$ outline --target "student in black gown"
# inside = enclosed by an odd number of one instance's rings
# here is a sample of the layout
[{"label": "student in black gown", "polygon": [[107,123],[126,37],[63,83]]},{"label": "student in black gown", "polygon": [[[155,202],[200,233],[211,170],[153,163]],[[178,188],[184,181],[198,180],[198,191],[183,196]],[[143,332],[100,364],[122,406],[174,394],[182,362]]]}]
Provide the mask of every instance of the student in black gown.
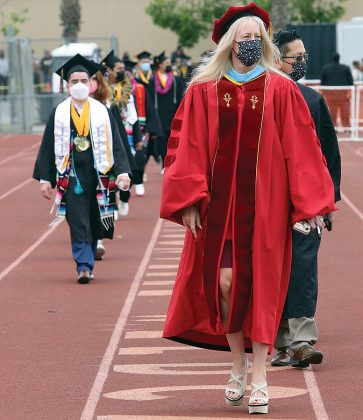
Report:
[{"label": "student in black gown", "polygon": [[56,71],[66,82],[71,96],[57,106],[50,117],[45,130],[34,168],[33,178],[40,180],[42,196],[50,200],[52,196],[52,188],[58,187],[55,202],[57,209],[57,222],[66,218],[70,229],[72,252],[78,275],[78,283],[86,284],[93,278],[93,273],[97,240],[104,238],[113,239],[114,196],[115,184],[127,190],[130,184],[129,174],[130,170],[126,154],[115,121],[104,105],[89,97],[90,78],[98,69],[89,61],[78,54]]},{"label": "student in black gown", "polygon": [[[113,50],[100,62],[107,67],[108,81],[112,92],[111,109],[117,119],[122,123],[126,131],[130,148],[134,157],[138,149],[142,148],[142,137],[133,95],[133,89],[131,81],[125,72],[125,63],[115,55]],[[130,191],[120,191],[119,198],[120,198],[119,209],[120,216],[128,216],[129,208]],[[139,179],[133,176],[131,181],[139,183]],[[135,175],[134,171],[137,170],[137,165],[135,160],[135,165],[132,169],[133,174]]]},{"label": "student in black gown", "polygon": [[145,195],[145,190],[143,182],[145,171],[145,166],[147,162],[147,157],[148,153],[147,149],[150,139],[154,139],[161,136],[161,129],[159,119],[156,112],[153,100],[144,84],[138,82],[134,75],[133,71],[137,63],[131,60],[125,60],[124,63],[127,77],[130,79],[133,87],[134,100],[138,116],[139,123],[142,136],[142,145],[136,150],[135,159],[137,168],[134,175],[134,171],[133,173],[136,195],[141,196]]},{"label": "student in black gown", "polygon": [[160,153],[162,160],[162,174],[164,170],[164,161],[167,150],[167,144],[170,133],[171,124],[177,109],[182,99],[184,89],[182,80],[178,77],[173,75],[171,63],[170,59],[163,52],[154,58],[155,70],[155,92],[154,96],[156,109],[160,120],[162,131],[162,137],[159,142],[160,149]]},{"label": "student in black gown", "polygon": [[[137,83],[141,84],[146,88],[147,94],[154,109],[155,109],[155,82],[151,58],[152,54],[147,51],[141,51],[137,56],[138,62],[135,71],[135,79]],[[157,121],[158,127],[158,134],[150,133],[149,139],[147,144],[146,153],[147,162],[152,155],[154,159],[158,164],[161,161],[159,153],[158,141],[162,135],[161,130],[160,123],[161,122]],[[156,117],[158,120],[158,116],[156,113]]]}]

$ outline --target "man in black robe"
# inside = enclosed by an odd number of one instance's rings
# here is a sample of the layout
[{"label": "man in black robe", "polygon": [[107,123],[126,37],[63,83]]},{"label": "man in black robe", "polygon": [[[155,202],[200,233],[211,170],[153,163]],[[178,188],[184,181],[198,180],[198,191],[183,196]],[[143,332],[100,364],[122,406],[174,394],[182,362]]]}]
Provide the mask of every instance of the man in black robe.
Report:
[{"label": "man in black robe", "polygon": [[[136,67],[135,76],[136,82],[142,84],[145,88],[147,92],[148,102],[154,110],[148,110],[148,115],[155,111],[155,83],[154,74],[152,68],[151,58],[152,54],[149,52],[144,50],[137,55],[138,62]],[[153,117],[152,120],[155,124],[155,128],[150,131],[149,142],[148,140],[146,151],[146,160],[148,161],[151,156],[153,156],[156,163],[160,163],[160,159],[158,142],[162,137],[161,127],[158,115],[155,112],[155,120]],[[147,105],[149,109],[151,107]]]},{"label": "man in black robe", "polygon": [[[132,183],[139,185],[143,182],[138,176],[138,164],[136,160],[136,151],[142,149],[142,135],[133,96],[133,88],[132,83],[125,71],[125,63],[118,57],[114,55],[114,50],[110,50],[112,51],[100,62],[107,67],[108,82],[112,92],[111,109],[118,123],[124,126],[127,134],[128,140],[134,159],[132,170]],[[129,201],[131,196],[130,191],[120,191],[119,196],[119,212],[120,216],[127,216],[129,212]]]},{"label": "man in black robe", "polygon": [[163,52],[154,58],[155,67],[156,71],[154,76],[155,80],[155,95],[154,97],[155,105],[161,125],[162,132],[162,136],[159,141],[160,153],[162,160],[162,166],[164,169],[164,161],[167,150],[167,144],[170,134],[171,123],[182,99],[184,91],[183,83],[180,77],[174,76],[172,72],[171,60]]},{"label": "man in black robe", "polygon": [[[293,230],[292,255],[292,263],[289,287],[281,322],[275,343],[277,353],[270,363],[274,366],[282,366],[290,364],[295,367],[306,367],[310,364],[316,364],[321,363],[323,356],[322,352],[316,350],[313,346],[317,341],[318,333],[314,317],[316,308],[318,288],[317,265],[317,256],[321,240],[320,230],[316,229],[306,236]],[[305,99],[315,123],[318,136],[320,140],[323,153],[327,161],[327,165],[334,184],[335,194],[335,202],[340,200],[341,161],[336,133],[326,104],[322,96],[312,88],[296,83]],[[280,64],[281,69],[296,82],[304,76],[306,72],[308,57],[301,39],[295,30],[279,32],[274,38],[282,56]]]},{"label": "man in black robe", "polygon": [[45,130],[35,165],[33,177],[41,182],[41,194],[47,199],[51,199],[52,189],[57,186],[56,202],[58,219],[66,217],[70,230],[73,256],[76,263],[79,283],[86,284],[92,279],[95,258],[97,239],[113,237],[113,198],[115,185],[128,190],[130,183],[128,161],[114,119],[103,104],[89,97],[90,78],[98,69],[81,55],[77,54],[57,71],[63,85],[63,77],[67,82],[67,87],[70,93],[70,97],[58,105],[50,117]]}]

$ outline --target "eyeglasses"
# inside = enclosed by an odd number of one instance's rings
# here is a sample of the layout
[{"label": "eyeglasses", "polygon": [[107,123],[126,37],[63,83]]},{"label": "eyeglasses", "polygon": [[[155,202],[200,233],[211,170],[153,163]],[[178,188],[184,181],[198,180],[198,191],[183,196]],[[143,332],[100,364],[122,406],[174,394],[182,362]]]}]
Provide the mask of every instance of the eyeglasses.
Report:
[{"label": "eyeglasses", "polygon": [[295,56],[284,56],[281,58],[288,58],[295,59],[296,62],[308,61],[309,57],[308,53],[304,53],[303,55]]}]

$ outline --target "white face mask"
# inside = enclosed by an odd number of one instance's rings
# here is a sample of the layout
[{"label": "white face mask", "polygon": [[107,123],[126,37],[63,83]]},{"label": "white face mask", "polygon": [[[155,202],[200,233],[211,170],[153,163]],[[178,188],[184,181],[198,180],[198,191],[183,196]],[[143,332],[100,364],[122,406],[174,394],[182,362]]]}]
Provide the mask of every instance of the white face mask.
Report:
[{"label": "white face mask", "polygon": [[70,94],[75,100],[86,100],[89,95],[89,86],[86,85],[86,84],[79,82],[69,88]]},{"label": "white face mask", "polygon": [[148,72],[151,68],[151,67],[150,63],[142,63],[141,62],[140,67],[143,72]]}]

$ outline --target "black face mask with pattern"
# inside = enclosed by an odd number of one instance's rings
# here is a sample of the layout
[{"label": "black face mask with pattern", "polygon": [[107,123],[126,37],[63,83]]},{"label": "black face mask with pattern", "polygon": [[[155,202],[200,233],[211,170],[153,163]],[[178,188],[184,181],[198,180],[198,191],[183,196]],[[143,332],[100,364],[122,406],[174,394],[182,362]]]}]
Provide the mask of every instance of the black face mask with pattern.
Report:
[{"label": "black face mask with pattern", "polygon": [[295,62],[291,64],[293,70],[289,75],[293,81],[297,82],[299,80],[305,76],[307,71],[307,64],[304,60],[303,62]]},{"label": "black face mask with pattern", "polygon": [[257,63],[261,56],[262,52],[262,44],[261,40],[257,39],[256,40],[240,41],[239,42],[235,41],[238,44],[239,52],[235,53],[237,57],[245,66],[249,67]]}]

